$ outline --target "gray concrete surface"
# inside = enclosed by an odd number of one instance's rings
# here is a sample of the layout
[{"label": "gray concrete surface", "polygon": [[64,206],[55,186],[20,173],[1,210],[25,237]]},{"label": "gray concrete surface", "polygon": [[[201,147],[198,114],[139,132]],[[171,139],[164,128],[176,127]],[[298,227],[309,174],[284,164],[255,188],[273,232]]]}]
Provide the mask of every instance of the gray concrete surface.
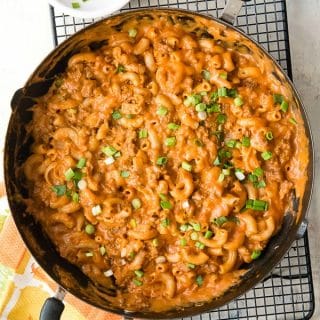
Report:
[{"label": "gray concrete surface", "polygon": [[320,77],[320,0],[287,0],[287,8],[289,31],[291,55],[293,68],[293,79],[305,105],[307,110],[313,133],[315,152],[315,176],[314,191],[311,205],[308,216],[309,224],[309,237],[315,294],[316,308],[312,320],[320,320],[320,169]]}]

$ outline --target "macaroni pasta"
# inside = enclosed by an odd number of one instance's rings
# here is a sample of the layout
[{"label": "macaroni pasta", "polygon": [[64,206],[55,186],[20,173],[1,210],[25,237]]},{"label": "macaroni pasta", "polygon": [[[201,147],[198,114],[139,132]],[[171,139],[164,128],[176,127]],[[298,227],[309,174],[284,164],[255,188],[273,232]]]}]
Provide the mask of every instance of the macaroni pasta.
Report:
[{"label": "macaroni pasta", "polygon": [[33,109],[33,119],[27,128],[34,140],[31,154],[23,166],[29,192],[28,211],[38,219],[62,256],[80,268],[97,285],[116,288],[117,295],[113,303],[127,310],[144,310],[161,311],[208,301],[220,295],[239,281],[245,270],[240,266],[258,258],[273,235],[280,230],[284,213],[290,208],[292,194],[302,198],[306,182],[307,144],[302,118],[288,86],[276,74],[269,59],[256,53],[258,49],[245,44],[247,40],[234,31],[202,17],[183,16],[156,12],[141,17],[124,20],[121,24],[110,23],[109,32],[105,34],[105,44],[96,50],[85,48],[70,58],[65,71],[57,77],[46,95],[39,98]]}]

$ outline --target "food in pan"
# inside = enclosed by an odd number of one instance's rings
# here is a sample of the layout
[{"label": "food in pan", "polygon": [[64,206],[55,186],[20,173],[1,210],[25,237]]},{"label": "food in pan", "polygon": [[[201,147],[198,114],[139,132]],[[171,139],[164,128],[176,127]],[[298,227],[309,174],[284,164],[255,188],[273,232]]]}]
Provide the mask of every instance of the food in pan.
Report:
[{"label": "food in pan", "polygon": [[26,201],[27,209],[41,224],[61,255],[79,268],[95,283],[116,290],[116,296],[109,300],[123,309],[160,311],[210,301],[235,285],[246,271],[242,266],[259,258],[271,237],[280,230],[284,214],[292,208],[292,198],[303,196],[308,162],[308,144],[300,112],[289,88],[274,67],[273,62],[237,32],[202,17],[191,17],[172,14],[151,13],[143,18],[124,20],[121,24],[111,23],[102,46],[94,49],[86,48],[70,57],[65,71],[58,76],[46,94],[38,99],[33,107],[33,118],[26,128],[34,140],[30,155],[23,165],[29,197]]}]

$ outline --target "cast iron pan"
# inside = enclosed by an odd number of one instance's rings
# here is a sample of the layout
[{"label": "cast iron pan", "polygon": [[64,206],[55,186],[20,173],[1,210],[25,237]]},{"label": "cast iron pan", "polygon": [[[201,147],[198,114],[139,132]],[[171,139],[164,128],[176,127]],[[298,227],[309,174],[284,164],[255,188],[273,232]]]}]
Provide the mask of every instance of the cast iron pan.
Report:
[{"label": "cast iron pan", "polygon": [[[53,82],[55,76],[65,70],[68,59],[83,47],[88,45],[93,49],[103,45],[103,32],[95,32],[103,27],[103,22],[113,18],[107,18],[88,27],[75,34],[59,46],[45,59],[31,76],[24,87],[16,92],[11,102],[12,112],[6,136],[4,167],[6,188],[11,211],[17,227],[27,247],[35,259],[51,278],[59,284],[60,290],[56,296],[47,300],[41,313],[41,320],[52,320],[59,319],[64,307],[62,301],[65,290],[86,302],[103,310],[121,315],[127,318],[160,319],[171,319],[196,315],[220,307],[248,291],[271,272],[291,246],[305,225],[305,217],[311,197],[313,177],[313,149],[310,129],[305,110],[297,93],[291,82],[271,56],[261,47],[242,32],[226,22],[210,17],[188,11],[172,9],[152,9],[153,12],[178,14],[183,18],[189,19],[193,16],[201,16],[215,21],[238,32],[258,47],[261,55],[273,60],[275,71],[280,79],[291,86],[294,98],[301,111],[305,126],[306,134],[310,142],[309,147],[309,154],[308,181],[303,199],[294,198],[293,212],[286,212],[281,232],[271,239],[261,258],[245,267],[249,270],[243,277],[240,283],[218,298],[210,302],[182,309],[172,310],[160,313],[148,312],[129,312],[115,307],[102,297],[106,294],[114,295],[113,291],[104,289],[97,286],[75,266],[70,263],[59,255],[51,242],[31,215],[26,213],[26,208],[21,199],[28,197],[28,191],[24,187],[23,178],[16,169],[26,160],[30,153],[31,138],[26,135],[25,126],[32,118],[32,113],[30,109],[35,103],[33,99],[46,93]],[[241,0],[232,0],[227,4],[228,10],[224,16],[225,20],[232,23],[241,6]],[[140,17],[149,15],[150,10],[137,10],[113,16],[126,18],[131,16]],[[296,215],[299,204],[302,204],[303,209],[300,215]]]}]

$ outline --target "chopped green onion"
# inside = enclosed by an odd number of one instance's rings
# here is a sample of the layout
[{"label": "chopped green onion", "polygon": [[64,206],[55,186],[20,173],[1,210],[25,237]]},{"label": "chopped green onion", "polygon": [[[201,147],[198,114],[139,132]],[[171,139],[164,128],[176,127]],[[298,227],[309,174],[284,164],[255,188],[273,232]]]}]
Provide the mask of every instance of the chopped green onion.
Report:
[{"label": "chopped green onion", "polygon": [[168,146],[175,146],[176,144],[176,137],[169,137],[165,139],[165,145]]},{"label": "chopped green onion", "polygon": [[198,241],[195,243],[195,245],[196,247],[202,250],[205,248],[205,245],[202,243]]},{"label": "chopped green onion", "polygon": [[260,257],[261,253],[261,251],[259,250],[254,250],[251,255],[251,258],[254,260]]},{"label": "chopped green onion", "polygon": [[112,117],[114,120],[118,120],[122,118],[122,116],[120,112],[121,111],[116,110],[114,112],[113,110]]},{"label": "chopped green onion", "polygon": [[180,127],[180,125],[174,123],[170,123],[167,125],[168,129],[173,130],[178,130]]},{"label": "chopped green onion", "polygon": [[231,152],[228,150],[222,148],[222,150],[221,148],[218,152],[218,155],[220,159],[225,159],[223,158],[227,159],[232,157]]},{"label": "chopped green onion", "polygon": [[72,8],[75,9],[79,9],[80,7],[80,3],[78,2],[72,2]]},{"label": "chopped green onion", "polygon": [[201,95],[195,94],[188,96],[184,101],[184,105],[188,107],[193,106],[194,106],[200,103],[202,99]]},{"label": "chopped green onion", "polygon": [[148,137],[148,133],[147,129],[141,129],[138,134],[139,138],[139,139],[146,138]]},{"label": "chopped green onion", "polygon": [[187,231],[189,226],[186,224],[182,224],[184,225],[181,225],[179,229],[181,230],[179,231],[186,232]]},{"label": "chopped green onion", "polygon": [[134,198],[131,202],[133,208],[137,210],[137,209],[141,208],[141,206],[142,204],[140,199],[138,198]]},{"label": "chopped green onion", "polygon": [[221,183],[222,182],[224,181],[225,175],[222,173],[220,173],[220,174],[217,181]]},{"label": "chopped green onion", "polygon": [[220,161],[219,157],[215,157],[217,158],[213,161],[213,165],[217,166],[221,165],[221,161]]},{"label": "chopped green onion", "polygon": [[156,247],[159,245],[159,240],[156,238],[152,240],[152,244],[155,248]]},{"label": "chopped green onion", "polygon": [[115,155],[115,154],[119,151],[114,148],[115,147],[109,146],[105,146],[107,147],[103,147],[101,150],[103,153],[110,157]]},{"label": "chopped green onion", "polygon": [[249,180],[250,181],[254,183],[258,181],[258,177],[257,176],[253,174],[249,174],[248,178]]},{"label": "chopped green onion", "polygon": [[196,265],[191,263],[187,263],[187,267],[190,269],[195,269]]},{"label": "chopped green onion", "polygon": [[245,208],[250,209],[252,209],[258,211],[267,211],[268,207],[268,202],[264,201],[265,200],[252,199],[248,199],[246,202]]},{"label": "chopped green onion", "polygon": [[281,103],[280,108],[281,111],[286,112],[287,112],[289,106],[288,101],[287,103],[284,99]]},{"label": "chopped green onion", "polygon": [[264,180],[259,181],[253,183],[253,184],[255,188],[262,188],[266,187],[266,184]]},{"label": "chopped green onion", "polygon": [[118,151],[114,154],[114,158],[119,158],[121,156],[121,152],[119,151]]},{"label": "chopped green onion", "polygon": [[219,74],[219,77],[225,80],[227,80],[228,75],[227,72],[223,72]]},{"label": "chopped green onion", "polygon": [[289,122],[295,125],[297,124],[297,121],[293,118],[291,118],[290,117]]},{"label": "chopped green onion", "polygon": [[193,228],[195,231],[200,231],[201,229],[201,224],[199,223],[194,223],[190,222],[190,224]]},{"label": "chopped green onion", "polygon": [[95,227],[91,224],[87,224],[85,228],[85,232],[89,235],[92,235],[95,231]]},{"label": "chopped green onion", "polygon": [[203,70],[202,73],[202,77],[206,80],[210,80],[211,76],[210,72],[207,70]]},{"label": "chopped green onion", "polygon": [[250,139],[249,137],[244,136],[242,139],[242,145],[245,147],[250,147],[251,144]]},{"label": "chopped green onion", "polygon": [[166,195],[164,193],[160,193],[159,196],[161,200],[166,201],[168,200]]},{"label": "chopped green onion", "polygon": [[203,142],[199,139],[195,139],[194,142],[198,147],[203,147],[204,146]]},{"label": "chopped green onion", "polygon": [[243,105],[243,103],[244,103],[242,98],[238,96],[238,97],[235,98],[234,101],[235,106],[239,107]]},{"label": "chopped green onion", "polygon": [[207,96],[207,92],[205,91],[201,91],[200,94],[202,96]]},{"label": "chopped green onion", "polygon": [[218,124],[224,124],[226,122],[227,118],[228,117],[224,114],[220,114],[217,116],[217,120]]},{"label": "chopped green onion", "polygon": [[132,252],[129,253],[129,257],[131,260],[135,257],[136,253],[132,251]]},{"label": "chopped green onion", "polygon": [[168,218],[164,218],[166,219],[161,220],[161,225],[164,227],[168,227],[170,224],[170,220]]},{"label": "chopped green onion", "polygon": [[116,73],[121,73],[125,72],[125,67],[124,66],[120,64],[120,66],[119,64],[116,70]]},{"label": "chopped green onion", "polygon": [[227,88],[223,87],[219,88],[218,89],[218,96],[221,97],[226,97],[227,95]]},{"label": "chopped green onion", "polygon": [[106,254],[106,250],[104,246],[100,246],[99,249],[99,251],[102,257],[103,256]]},{"label": "chopped green onion", "polygon": [[130,176],[130,172],[125,170],[123,170],[120,172],[120,176],[123,178],[128,178]]},{"label": "chopped green onion", "polygon": [[210,239],[213,235],[213,232],[209,230],[207,230],[204,236],[206,239]]},{"label": "chopped green onion", "polygon": [[72,201],[78,203],[79,201],[79,194],[75,192],[73,192],[72,195]]},{"label": "chopped green onion", "polygon": [[77,170],[78,171],[74,171],[73,181],[74,180],[77,182],[81,180],[83,176],[83,173],[82,172]]},{"label": "chopped green onion", "polygon": [[207,107],[205,103],[200,103],[195,106],[195,110],[198,112],[205,111]]},{"label": "chopped green onion", "polygon": [[203,284],[203,277],[200,275],[199,274],[196,278],[196,282],[199,287],[201,287]]},{"label": "chopped green onion", "polygon": [[161,116],[165,116],[168,112],[168,109],[164,106],[162,105],[158,107],[157,112],[156,110],[157,115]]},{"label": "chopped green onion", "polygon": [[131,222],[129,222],[132,228],[136,228],[137,226],[136,218],[135,220],[134,218],[129,221]]},{"label": "chopped green onion", "polygon": [[274,103],[276,103],[281,104],[284,99],[284,97],[280,94],[274,94],[273,97]]},{"label": "chopped green onion", "polygon": [[236,145],[236,140],[235,140],[231,139],[233,140],[229,140],[226,142],[226,146],[228,146],[230,148],[234,148]]},{"label": "chopped green onion", "polygon": [[182,168],[187,171],[191,172],[192,170],[192,165],[185,161],[183,161],[181,165]]},{"label": "chopped green onion", "polygon": [[133,279],[133,283],[137,286],[142,286],[143,282],[137,279]]},{"label": "chopped green onion", "polygon": [[219,104],[215,103],[210,104],[212,105],[207,106],[206,112],[209,113],[216,113],[221,112],[221,108]]},{"label": "chopped green onion", "polygon": [[181,238],[180,241],[180,245],[182,246],[186,246],[187,244],[187,240],[185,238]]},{"label": "chopped green onion", "polygon": [[157,165],[161,166],[166,164],[168,160],[167,157],[159,157],[156,162]]},{"label": "chopped green onion", "polygon": [[220,216],[222,217],[218,217],[213,220],[213,223],[217,225],[217,226],[221,226],[228,221],[228,218],[224,216]]},{"label": "chopped green onion", "polygon": [[227,96],[229,97],[236,98],[237,94],[238,96],[237,89],[235,88],[230,88],[232,89],[227,89]]},{"label": "chopped green onion", "polygon": [[85,167],[86,163],[86,158],[82,157],[83,158],[80,158],[76,166],[78,169],[81,169]]},{"label": "chopped green onion", "polygon": [[230,168],[225,168],[227,169],[222,169],[222,174],[223,172],[224,176],[229,176],[230,174]]},{"label": "chopped green onion", "polygon": [[258,177],[262,177],[264,173],[263,169],[259,167],[255,169],[254,168],[253,174],[257,176]]},{"label": "chopped green onion", "polygon": [[216,91],[214,92],[212,92],[210,96],[211,101],[216,102],[219,96],[218,97],[218,92]]},{"label": "chopped green onion", "polygon": [[133,38],[136,37],[136,36],[138,32],[136,29],[132,28],[128,30],[128,33],[129,37]]},{"label": "chopped green onion", "polygon": [[162,201],[164,200],[160,201],[160,205],[162,209],[168,209],[168,210],[172,209],[173,206],[172,205],[169,201]]},{"label": "chopped green onion", "polygon": [[239,181],[241,181],[245,180],[245,175],[243,171],[243,170],[237,168],[236,170],[235,168],[235,175]]},{"label": "chopped green onion", "polygon": [[139,278],[142,278],[144,276],[144,272],[140,270],[136,270],[134,271],[135,275]]},{"label": "chopped green onion", "polygon": [[73,168],[69,168],[64,174],[67,181],[69,181],[74,177],[75,173],[72,169]]},{"label": "chopped green onion", "polygon": [[65,194],[67,190],[67,189],[66,185],[54,185],[56,186],[52,186],[52,190],[55,192],[57,196],[61,196],[65,195]]},{"label": "chopped green onion", "polygon": [[196,240],[198,240],[198,236],[199,237],[197,233],[198,232],[193,232],[190,234],[190,238],[195,241]]},{"label": "chopped green onion", "polygon": [[273,141],[273,135],[271,131],[270,131],[268,132],[267,132],[265,136],[267,140],[271,141],[272,139]]},{"label": "chopped green onion", "polygon": [[265,151],[261,153],[261,157],[265,160],[268,160],[272,158],[272,152],[268,151]]}]

